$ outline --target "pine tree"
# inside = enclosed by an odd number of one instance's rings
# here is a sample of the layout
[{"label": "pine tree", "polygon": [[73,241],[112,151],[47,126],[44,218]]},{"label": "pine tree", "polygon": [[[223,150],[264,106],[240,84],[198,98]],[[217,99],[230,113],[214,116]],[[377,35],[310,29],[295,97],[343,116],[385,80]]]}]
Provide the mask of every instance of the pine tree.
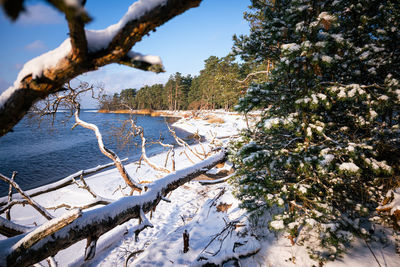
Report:
[{"label": "pine tree", "polygon": [[250,129],[243,133],[241,140],[232,145],[232,159],[238,170],[234,182],[237,196],[242,199],[242,206],[250,210],[262,212],[267,208],[277,207],[275,217],[270,223],[271,229],[287,232],[300,244],[306,244],[311,256],[321,260],[333,259],[344,250],[344,245],[354,234],[366,238],[372,233],[372,226],[377,215],[375,210],[390,189],[400,184],[400,35],[399,31],[400,7],[396,0],[381,1],[341,0],[332,1],[302,0],[254,0],[252,6],[253,13],[247,15],[251,23],[250,35],[236,38],[235,51],[243,56],[244,60],[263,61],[270,59],[275,65],[267,82],[250,86],[236,108],[240,111],[262,110],[261,118],[254,129]]}]

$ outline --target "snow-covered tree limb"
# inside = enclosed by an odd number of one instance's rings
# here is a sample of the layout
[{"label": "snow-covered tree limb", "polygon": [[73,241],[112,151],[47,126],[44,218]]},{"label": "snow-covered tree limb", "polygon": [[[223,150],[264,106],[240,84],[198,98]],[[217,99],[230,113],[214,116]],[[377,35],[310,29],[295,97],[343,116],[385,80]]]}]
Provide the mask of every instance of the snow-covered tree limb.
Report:
[{"label": "snow-covered tree limb", "polygon": [[0,216],[0,234],[1,234],[7,237],[11,237],[14,236],[31,231],[32,229],[33,228],[17,224]]},{"label": "snow-covered tree limb", "polygon": [[91,237],[98,237],[119,225],[133,218],[140,218],[140,209],[146,214],[155,208],[165,195],[182,185],[203,173],[208,169],[225,160],[225,152],[222,151],[195,165],[175,172],[155,181],[147,186],[149,191],[141,195],[124,197],[106,206],[87,211],[83,211],[81,216],[68,225],[49,236],[47,236],[32,246],[21,249],[17,249],[21,243],[26,238],[27,234],[22,235],[6,240],[0,241],[0,247],[8,246],[10,250],[1,251],[0,258],[0,266],[28,266],[57,253],[59,250],[64,249],[81,240]]},{"label": "snow-covered tree limb", "polygon": [[202,185],[206,185],[217,184],[225,182],[236,174],[237,173],[233,173],[225,177],[219,179],[209,180],[199,180],[196,182],[198,182]]},{"label": "snow-covered tree limb", "polygon": [[152,168],[155,170],[160,171],[167,173],[171,173],[172,172],[168,169],[162,166],[158,166],[158,165],[150,161],[150,160],[147,156],[145,148],[146,143],[146,139],[145,139],[143,130],[140,126],[140,134],[142,145],[141,143],[142,156],[141,156],[144,161]]},{"label": "snow-covered tree limb", "polygon": [[[84,37],[82,24],[86,22],[83,18],[77,22],[76,17],[70,18],[67,14],[67,19],[69,23],[71,37],[65,40],[59,47],[32,60],[25,64],[13,86],[7,89],[0,97],[0,136],[4,135],[12,129],[27,112],[35,102],[46,97],[51,94],[66,89],[62,86],[72,79],[84,73],[112,63],[127,63],[127,57],[131,59],[130,49],[147,34],[172,18],[191,8],[199,5],[202,0],[164,0],[146,1],[140,0],[131,5],[128,11],[118,23],[100,31],[85,31]],[[15,8],[16,17],[22,9],[23,1],[1,1],[2,6],[7,10],[6,3],[18,2],[21,8]],[[149,65],[144,69],[160,71],[159,67],[154,69]],[[87,53],[85,47],[85,38],[87,42]],[[50,3],[64,2],[55,0]],[[136,63],[131,61],[134,68]],[[143,69],[143,65],[138,66]]]},{"label": "snow-covered tree limb", "polygon": [[103,141],[102,136],[98,128],[95,124],[88,123],[83,121],[79,118],[79,106],[76,110],[75,114],[75,118],[76,124],[88,129],[94,131],[97,139],[99,148],[102,153],[113,161],[125,182],[132,190],[136,190],[141,191],[142,187],[134,181],[132,179],[126,170],[124,166],[118,156],[111,150],[105,147]]},{"label": "snow-covered tree limb", "polygon": [[[66,213],[62,216],[49,221],[32,231],[28,233],[11,247],[10,251],[11,250],[17,253],[19,252],[22,253],[37,243],[44,238],[48,237],[52,235],[61,229],[70,224],[82,215],[81,211],[78,209]],[[49,256],[56,255],[54,254],[48,255]]]}]

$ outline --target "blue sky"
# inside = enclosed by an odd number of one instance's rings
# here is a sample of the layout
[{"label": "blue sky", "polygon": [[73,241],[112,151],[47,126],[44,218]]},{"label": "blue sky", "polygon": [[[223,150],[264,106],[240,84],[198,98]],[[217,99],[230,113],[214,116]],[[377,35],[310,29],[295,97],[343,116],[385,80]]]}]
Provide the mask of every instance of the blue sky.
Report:
[{"label": "blue sky", "polygon": [[[204,60],[211,55],[222,57],[228,54],[232,45],[232,34],[248,34],[248,24],[243,18],[243,14],[251,0],[203,0],[200,7],[192,9],[166,23],[134,46],[132,50],[145,54],[159,55],[163,61],[167,73],[157,74],[146,72],[115,64],[104,67],[96,71],[79,76],[78,79],[92,83],[103,82],[108,93],[118,92],[124,88],[139,88],[145,85],[167,82],[168,76],[176,72],[195,75],[203,68]],[[13,83],[24,63],[31,59],[60,45],[67,37],[68,29],[64,17],[58,12],[43,1],[28,1],[28,13],[23,15],[15,22],[10,22],[1,10],[0,15],[0,33],[2,37],[0,44],[0,93]],[[85,27],[89,29],[101,29],[118,22],[128,8],[135,1],[129,0],[106,1],[102,0],[87,0],[86,8],[94,20]],[[93,101],[85,99],[83,104],[87,107],[95,105]]]}]

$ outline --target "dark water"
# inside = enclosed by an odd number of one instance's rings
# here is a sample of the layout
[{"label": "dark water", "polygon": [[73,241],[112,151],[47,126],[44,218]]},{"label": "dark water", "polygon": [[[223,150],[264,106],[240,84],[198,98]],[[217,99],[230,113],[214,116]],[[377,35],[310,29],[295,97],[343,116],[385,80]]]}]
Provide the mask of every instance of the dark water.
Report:
[{"label": "dark water", "polygon": [[[28,118],[24,118],[18,125],[14,127],[14,131],[0,138],[0,173],[10,178],[13,171],[19,171],[16,180],[23,189],[29,189],[56,181],[80,170],[94,167],[111,161],[99,151],[97,140],[93,131],[78,126],[71,130],[74,123],[73,119],[68,119],[65,114],[59,112],[52,127],[49,121],[42,122],[39,129],[37,123],[33,124]],[[129,162],[138,160],[140,156],[140,147],[135,147],[135,143],[140,143],[140,139],[133,140],[123,149],[115,136],[116,128],[120,127],[125,120],[129,119],[129,114],[106,114],[83,111],[80,116],[82,120],[96,124],[102,133],[105,146],[116,152],[120,158],[129,157]],[[174,143],[173,139],[169,134],[164,117],[139,116],[134,116],[137,124],[143,127],[147,141],[163,138],[165,143]],[[151,145],[146,148],[147,156],[162,152],[163,148],[157,145]],[[8,191],[8,185],[0,180],[0,196],[6,195]],[[185,135],[186,133],[176,131],[178,135]]]}]

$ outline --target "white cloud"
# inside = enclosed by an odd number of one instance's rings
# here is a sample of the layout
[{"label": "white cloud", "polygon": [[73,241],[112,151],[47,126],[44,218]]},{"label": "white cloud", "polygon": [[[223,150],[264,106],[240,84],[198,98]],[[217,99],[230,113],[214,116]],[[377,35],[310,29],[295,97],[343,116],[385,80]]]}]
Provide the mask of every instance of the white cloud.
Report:
[{"label": "white cloud", "polygon": [[[131,88],[139,89],[145,85],[162,84],[166,83],[171,73],[165,73],[157,74],[152,72],[148,72],[135,69],[123,66],[115,65],[111,65],[100,68],[99,70],[83,74],[76,78],[79,80],[84,81],[90,84],[104,83],[105,93],[111,95],[115,93],[119,93],[122,89]],[[96,101],[91,100],[89,96],[82,97],[82,104],[84,108],[90,108],[96,106]],[[74,84],[76,81],[74,79]]]},{"label": "white cloud", "polygon": [[61,23],[63,22],[63,18],[61,14],[50,6],[42,4],[38,3],[40,4],[31,5],[26,7],[26,12],[22,13],[20,17],[18,18],[17,23],[23,24],[25,25],[32,24],[36,25],[41,24],[54,24]]},{"label": "white cloud", "polygon": [[106,92],[111,94],[116,92],[120,92],[122,88],[123,89],[130,88],[134,88],[138,89],[146,85],[151,85],[159,83],[166,83],[170,74],[165,73],[157,74],[152,72],[148,72],[122,66],[114,65],[109,66],[103,67],[96,71],[90,72],[82,75],[77,78],[90,83],[104,83]]},{"label": "white cloud", "polygon": [[46,49],[46,45],[40,40],[35,40],[35,41],[25,46],[24,49],[30,51],[41,51]]}]

